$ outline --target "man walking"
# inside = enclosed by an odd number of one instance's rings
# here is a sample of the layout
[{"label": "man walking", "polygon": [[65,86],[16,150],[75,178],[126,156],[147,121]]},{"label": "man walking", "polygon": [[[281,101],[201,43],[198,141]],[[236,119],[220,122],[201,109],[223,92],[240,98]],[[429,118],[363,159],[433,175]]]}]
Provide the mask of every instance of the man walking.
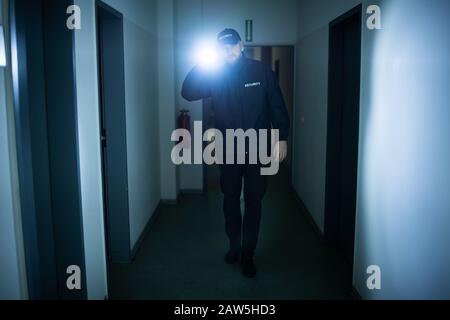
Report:
[{"label": "man walking", "polygon": [[[182,96],[189,101],[211,98],[215,117],[216,126],[224,135],[227,129],[241,129],[245,131],[249,129],[278,129],[280,141],[273,150],[278,161],[282,162],[287,155],[287,141],[289,133],[289,117],[281,91],[275,75],[269,66],[261,62],[246,58],[243,54],[244,49],[241,38],[235,29],[225,29],[216,37],[224,58],[224,64],[220,72],[209,72],[197,66],[190,71],[183,84]],[[257,274],[253,259],[257,243],[260,228],[262,200],[267,188],[267,176],[261,174],[261,163],[253,164],[248,163],[248,149],[246,144],[246,164],[220,164],[220,179],[221,189],[224,195],[223,209],[224,209],[226,233],[229,239],[230,248],[225,257],[226,263],[231,264],[240,261],[243,275],[247,277],[253,277]],[[244,189],[245,211],[243,219],[241,214],[240,203],[241,187],[244,180]]]}]

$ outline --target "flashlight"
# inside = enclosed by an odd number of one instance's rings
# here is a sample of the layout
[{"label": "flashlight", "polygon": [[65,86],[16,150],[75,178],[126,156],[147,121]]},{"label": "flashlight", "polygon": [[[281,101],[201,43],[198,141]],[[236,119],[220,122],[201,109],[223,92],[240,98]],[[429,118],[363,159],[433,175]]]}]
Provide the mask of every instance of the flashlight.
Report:
[{"label": "flashlight", "polygon": [[219,49],[217,45],[212,43],[204,42],[199,45],[196,51],[195,56],[196,63],[203,69],[209,71],[213,71],[217,70],[221,67],[222,63],[222,57]]}]

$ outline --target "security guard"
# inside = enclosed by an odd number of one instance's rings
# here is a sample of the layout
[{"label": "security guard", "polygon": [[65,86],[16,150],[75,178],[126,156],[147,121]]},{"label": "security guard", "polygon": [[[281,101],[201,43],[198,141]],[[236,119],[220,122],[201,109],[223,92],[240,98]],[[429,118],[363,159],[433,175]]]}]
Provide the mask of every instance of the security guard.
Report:
[{"label": "security guard", "polygon": [[[209,72],[198,66],[194,67],[187,76],[183,84],[182,95],[188,101],[198,100],[211,97],[214,113],[216,127],[225,135],[226,129],[241,129],[245,131],[249,129],[279,129],[279,143],[273,151],[278,157],[278,161],[282,162],[287,154],[287,141],[289,133],[289,118],[281,91],[275,75],[269,66],[261,62],[246,58],[243,53],[244,49],[241,38],[235,29],[224,29],[217,37],[219,46],[224,54],[225,63],[220,72]],[[253,277],[257,274],[253,260],[254,252],[256,248],[261,218],[261,203],[267,188],[267,176],[261,175],[260,168],[262,164],[238,164],[226,164],[220,165],[220,183],[224,198],[225,229],[230,242],[230,248],[224,259],[229,264],[236,263],[241,257],[241,267],[243,275],[247,277]],[[240,199],[243,179],[244,183],[245,215],[242,222]]]}]

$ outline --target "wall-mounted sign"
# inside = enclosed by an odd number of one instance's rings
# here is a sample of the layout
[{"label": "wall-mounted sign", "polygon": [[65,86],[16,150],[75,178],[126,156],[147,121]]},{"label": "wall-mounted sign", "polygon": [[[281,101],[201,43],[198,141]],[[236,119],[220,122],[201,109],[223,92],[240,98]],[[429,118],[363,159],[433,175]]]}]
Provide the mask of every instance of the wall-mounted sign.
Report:
[{"label": "wall-mounted sign", "polygon": [[253,40],[253,20],[246,20],[246,30],[245,41],[248,42],[252,42]]}]

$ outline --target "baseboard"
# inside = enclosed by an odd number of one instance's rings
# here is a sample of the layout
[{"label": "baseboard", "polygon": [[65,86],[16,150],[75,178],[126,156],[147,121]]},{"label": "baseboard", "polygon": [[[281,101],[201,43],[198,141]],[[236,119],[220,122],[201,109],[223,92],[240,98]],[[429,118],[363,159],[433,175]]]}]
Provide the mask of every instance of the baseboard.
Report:
[{"label": "baseboard", "polygon": [[357,289],[353,286],[352,287],[351,295],[354,300],[363,300],[362,296],[359,293]]},{"label": "baseboard", "polygon": [[315,233],[320,239],[322,243],[326,243],[326,239],[325,239],[324,235],[319,227],[316,223],[310,212],[308,210],[306,206],[292,185],[291,184],[291,189],[293,193],[298,204],[299,204],[307,219],[313,228]]},{"label": "baseboard", "polygon": [[178,203],[178,198],[176,199],[161,199],[161,204],[166,205],[177,205]]},{"label": "baseboard", "polygon": [[183,194],[203,194],[204,192],[204,190],[202,189],[184,189],[180,191],[182,195]]},{"label": "baseboard", "polygon": [[162,205],[177,205],[178,203],[178,196],[177,199],[161,199],[151,218],[150,218],[145,227],[139,238],[133,247],[130,253],[130,261],[126,263],[128,263],[132,262],[134,260],[137,253],[143,241],[143,240],[159,216],[160,210]]},{"label": "baseboard", "polygon": [[160,201],[152,216],[147,223],[143,231],[135,244],[132,249],[130,255],[130,262],[134,260],[137,253],[143,241],[143,240],[157,219],[160,213],[161,206],[164,202]]}]

